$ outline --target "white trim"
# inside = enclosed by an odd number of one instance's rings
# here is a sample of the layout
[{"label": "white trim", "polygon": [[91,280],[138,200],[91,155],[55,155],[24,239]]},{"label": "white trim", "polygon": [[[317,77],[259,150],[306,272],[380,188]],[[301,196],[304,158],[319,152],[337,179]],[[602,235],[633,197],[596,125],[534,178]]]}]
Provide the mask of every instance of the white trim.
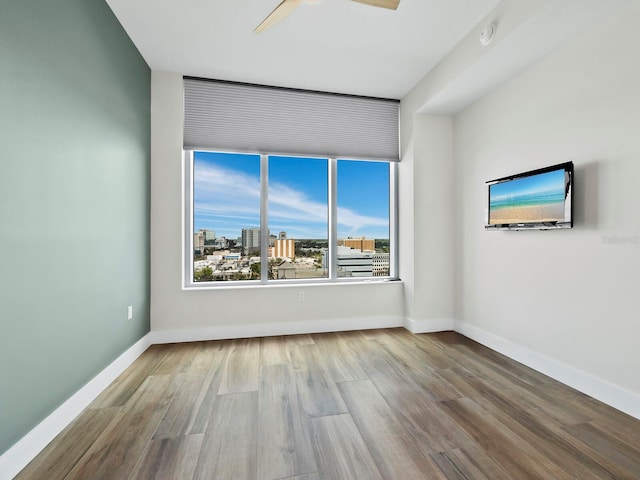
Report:
[{"label": "white trim", "polygon": [[65,428],[107,387],[151,345],[151,335],[147,334],[122,354],[54,411],[15,444],[0,457],[0,480],[10,480],[16,475],[34,458]]},{"label": "white trim", "polygon": [[417,320],[407,317],[406,317],[403,324],[404,328],[415,334],[420,333],[430,333],[454,330],[455,323],[453,319],[442,318]]},{"label": "white trim", "polygon": [[286,335],[315,333],[401,327],[403,323],[402,317],[382,316],[380,317],[367,317],[343,319],[329,319],[274,323],[234,325],[187,329],[165,330],[155,330],[150,333],[153,344],[175,343],[199,341]]},{"label": "white trim", "polygon": [[541,354],[472,325],[462,322],[456,322],[456,331],[461,334],[540,372],[549,376],[556,380],[636,418],[640,419],[640,395],[585,372],[565,363]]}]

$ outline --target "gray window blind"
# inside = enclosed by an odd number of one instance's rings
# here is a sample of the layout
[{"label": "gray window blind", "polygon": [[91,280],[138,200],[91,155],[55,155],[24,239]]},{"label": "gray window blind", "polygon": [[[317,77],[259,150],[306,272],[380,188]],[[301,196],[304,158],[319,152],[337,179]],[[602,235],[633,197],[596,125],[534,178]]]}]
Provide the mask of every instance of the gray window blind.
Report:
[{"label": "gray window blind", "polygon": [[184,149],[203,149],[274,154],[399,161],[399,101],[394,100],[344,95],[193,78],[184,78],[185,117],[184,122]]}]

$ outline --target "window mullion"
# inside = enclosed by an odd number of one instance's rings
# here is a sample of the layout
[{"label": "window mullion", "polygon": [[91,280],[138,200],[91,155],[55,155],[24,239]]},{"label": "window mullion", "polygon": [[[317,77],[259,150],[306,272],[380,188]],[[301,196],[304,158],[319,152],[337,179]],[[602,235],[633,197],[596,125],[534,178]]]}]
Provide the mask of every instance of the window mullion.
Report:
[{"label": "window mullion", "polygon": [[333,280],[337,280],[337,159],[333,158],[329,158],[328,172],[329,176],[328,182],[329,188],[328,196],[329,202],[329,240],[328,244],[329,266],[329,279]]},{"label": "window mullion", "polygon": [[268,219],[268,155],[261,155],[260,160],[260,241],[261,283],[267,283],[268,279],[268,246],[269,242]]},{"label": "window mullion", "polygon": [[398,185],[397,164],[393,163],[390,163],[389,168],[390,188],[389,192],[390,196],[389,203],[390,207],[389,216],[389,233],[390,241],[389,245],[390,255],[390,265],[389,276],[392,278],[398,278],[398,266],[399,262],[398,253],[398,203],[397,199]]},{"label": "window mullion", "polygon": [[183,152],[183,176],[185,188],[183,199],[183,214],[187,224],[187,228],[185,234],[183,242],[183,256],[186,260],[185,276],[183,280],[183,285],[188,286],[194,282],[194,244],[193,240],[194,224],[193,189],[193,151],[187,150]]}]

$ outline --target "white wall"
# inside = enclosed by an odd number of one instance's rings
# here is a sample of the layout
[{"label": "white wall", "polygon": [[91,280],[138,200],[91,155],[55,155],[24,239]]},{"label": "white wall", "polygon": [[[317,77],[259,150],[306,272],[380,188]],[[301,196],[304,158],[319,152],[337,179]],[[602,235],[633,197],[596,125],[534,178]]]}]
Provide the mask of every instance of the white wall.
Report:
[{"label": "white wall", "polygon": [[[295,333],[329,330],[340,330],[403,325],[403,286],[401,282],[337,285],[230,288],[182,291],[182,203],[182,78],[178,73],[152,72],[152,79],[151,270],[151,327],[155,342]],[[301,302],[297,293],[301,290],[305,292],[305,299]]]},{"label": "white wall", "polygon": [[[455,118],[455,146],[457,213],[456,249],[459,267],[455,289],[462,293],[458,307],[459,329],[502,341],[534,353],[538,360],[549,359],[549,368],[578,373],[632,394],[626,399],[636,399],[635,415],[640,415],[640,383],[640,319],[637,311],[640,283],[640,64],[637,53],[640,42],[640,6],[636,3],[611,17],[526,71]],[[486,197],[484,182],[488,179],[570,160],[575,162],[575,229],[566,231],[485,232],[483,228]]]},{"label": "white wall", "polygon": [[413,128],[420,134],[413,137],[400,164],[399,172],[400,190],[399,206],[400,210],[400,270],[405,286],[405,312],[407,327],[414,332],[427,332],[454,329],[454,245],[452,240],[454,228],[453,206],[451,194],[453,185],[453,120],[449,117],[417,115],[411,119]]}]

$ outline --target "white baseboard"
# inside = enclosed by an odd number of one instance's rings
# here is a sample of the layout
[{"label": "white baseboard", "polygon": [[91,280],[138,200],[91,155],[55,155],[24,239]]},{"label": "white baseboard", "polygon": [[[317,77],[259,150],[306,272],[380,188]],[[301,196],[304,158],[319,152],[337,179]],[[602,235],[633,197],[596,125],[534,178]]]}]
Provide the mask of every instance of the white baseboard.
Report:
[{"label": "white baseboard", "polygon": [[159,344],[241,338],[301,334],[386,328],[403,327],[403,320],[399,317],[380,316],[382,317],[371,317],[340,319],[306,320],[308,321],[271,323],[243,325],[234,325],[172,330],[155,330],[150,333],[152,344]]},{"label": "white baseboard", "polygon": [[151,345],[150,334],[147,334],[121,355],[28,433],[0,457],[0,480],[11,480],[65,428],[109,385]]},{"label": "white baseboard", "polygon": [[640,395],[608,382],[562,362],[546,356],[502,338],[475,326],[461,322],[456,322],[456,331],[461,334],[540,372],[575,389],[636,418],[640,419]]},{"label": "white baseboard", "polygon": [[454,330],[455,323],[453,319],[442,318],[417,320],[407,317],[406,317],[403,324],[404,328],[415,334],[420,333],[430,333]]}]

